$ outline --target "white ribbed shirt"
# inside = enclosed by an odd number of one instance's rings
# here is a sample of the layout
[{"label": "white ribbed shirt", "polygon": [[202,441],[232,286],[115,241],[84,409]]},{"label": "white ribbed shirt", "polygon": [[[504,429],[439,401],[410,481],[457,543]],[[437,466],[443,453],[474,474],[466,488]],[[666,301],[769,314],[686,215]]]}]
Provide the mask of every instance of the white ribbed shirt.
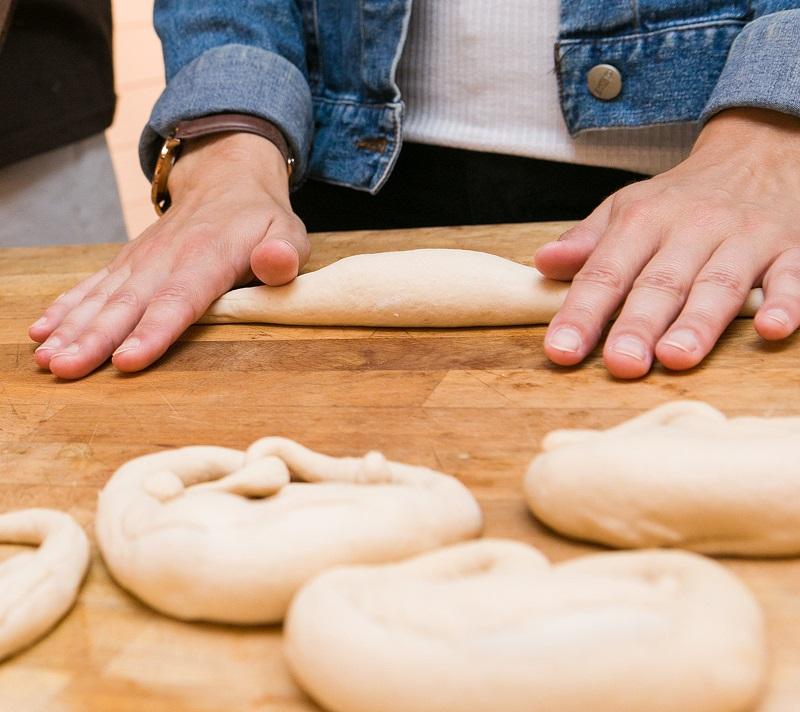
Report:
[{"label": "white ribbed shirt", "polygon": [[593,130],[571,138],[561,115],[552,47],[557,38],[560,0],[414,0],[407,37],[396,78],[407,107],[403,133],[407,141],[589,165],[612,167],[653,174],[669,169],[687,156],[698,131],[695,124],[673,124],[647,128]]}]

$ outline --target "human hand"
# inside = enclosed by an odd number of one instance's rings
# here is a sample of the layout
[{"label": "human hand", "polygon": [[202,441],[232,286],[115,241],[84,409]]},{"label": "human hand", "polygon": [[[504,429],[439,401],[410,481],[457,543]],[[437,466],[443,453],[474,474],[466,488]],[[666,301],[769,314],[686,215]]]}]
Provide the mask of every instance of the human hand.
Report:
[{"label": "human hand", "polygon": [[800,119],[763,109],[730,109],[712,118],[702,131],[689,157],[674,169],[622,189],[603,202],[589,217],[537,252],[535,264],[547,277],[573,281],[564,305],[551,322],[545,341],[545,353],[558,365],[572,365],[581,362],[596,345],[607,322],[622,308],[606,339],[603,355],[608,370],[616,377],[634,378],[647,374],[655,357],[669,369],[688,369],[698,364],[710,351],[731,320],[736,316],[753,286],[763,285],[765,300],[754,319],[755,330],[766,339],[782,339],[795,332],[800,321]]},{"label": "human hand", "polygon": [[195,322],[215,299],[235,285],[246,283],[255,276],[267,284],[278,285],[292,281],[308,258],[311,249],[303,223],[291,210],[285,162],[275,145],[256,135],[240,133],[213,136],[191,142],[169,176],[169,187],[173,203],[168,212],[131,242],[106,266],[58,298],[28,330],[32,340],[44,343],[35,350],[36,363],[62,378],[79,378],[89,373],[113,355],[113,364],[122,371],[137,371],[157,360],[188,326]]}]

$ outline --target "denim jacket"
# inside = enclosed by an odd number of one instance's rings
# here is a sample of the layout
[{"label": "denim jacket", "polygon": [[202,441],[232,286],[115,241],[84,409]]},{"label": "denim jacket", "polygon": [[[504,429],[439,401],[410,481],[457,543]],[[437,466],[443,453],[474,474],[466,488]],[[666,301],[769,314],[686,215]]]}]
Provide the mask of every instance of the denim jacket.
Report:
[{"label": "denim jacket", "polygon": [[[403,102],[394,76],[406,35],[413,0],[155,0],[155,25],[163,44],[167,82],[140,140],[140,158],[145,172],[150,176],[160,144],[179,120],[223,112],[249,113],[270,120],[282,129],[296,157],[295,185],[309,177],[376,193],[391,173],[402,143]],[[673,122],[702,122],[725,108],[744,106],[768,108],[800,116],[800,0],[562,0],[559,37],[553,52],[563,117],[571,134],[613,127],[638,127]],[[597,64],[612,64],[622,74],[622,92],[610,102],[594,98],[587,86],[587,72]]]}]

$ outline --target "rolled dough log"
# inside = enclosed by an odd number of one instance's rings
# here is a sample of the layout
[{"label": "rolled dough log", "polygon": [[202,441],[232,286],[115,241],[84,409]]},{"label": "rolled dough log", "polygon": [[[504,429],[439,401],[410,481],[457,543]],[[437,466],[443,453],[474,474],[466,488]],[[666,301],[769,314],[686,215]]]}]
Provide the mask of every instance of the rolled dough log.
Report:
[{"label": "rolled dough log", "polygon": [[110,572],[122,586],[159,611],[178,618],[246,624],[281,621],[292,597],[303,581],[335,564],[391,561],[479,535],[483,521],[477,502],[457,479],[429,469],[387,461],[380,453],[372,452],[361,458],[336,458],[318,454],[288,439],[271,437],[256,441],[246,452],[218,447],[189,447],[148,455],[128,462],[113,475],[100,494],[97,515],[97,541]]},{"label": "rolled dough log", "polygon": [[54,626],[73,605],[89,563],[89,542],[83,530],[68,514],[54,510],[34,508],[16,511],[0,515],[0,542],[39,546],[36,550],[20,553],[4,561],[0,566],[0,659],[4,659],[34,642]]},{"label": "rolled dough log", "polygon": [[[356,255],[342,259],[316,271],[301,275],[290,284],[278,287],[260,286],[232,290],[212,304],[199,323],[261,322],[278,324],[389,327],[452,327],[493,326],[548,323],[563,303],[570,284],[544,278],[538,270],[488,253],[454,249],[418,249],[414,250]],[[753,316],[763,300],[761,290],[752,290],[741,316]]]},{"label": "rolled dough log", "polygon": [[693,554],[661,551],[597,554],[551,567],[537,550],[511,540],[480,540],[429,553],[404,562],[385,565],[340,567],[323,573],[304,586],[293,601],[284,630],[286,657],[297,680],[324,708],[337,712],[739,712],[750,709],[760,693],[765,667],[764,631],[760,610],[749,591],[720,565]]},{"label": "rolled dough log", "polygon": [[711,554],[777,556],[800,555],[800,417],[765,418],[749,417],[728,418],[708,404],[692,401],[676,401],[658,407],[609,430],[557,430],[544,437],[542,452],[531,462],[524,484],[528,504],[538,519],[557,531],[571,537],[623,548],[674,546]]}]

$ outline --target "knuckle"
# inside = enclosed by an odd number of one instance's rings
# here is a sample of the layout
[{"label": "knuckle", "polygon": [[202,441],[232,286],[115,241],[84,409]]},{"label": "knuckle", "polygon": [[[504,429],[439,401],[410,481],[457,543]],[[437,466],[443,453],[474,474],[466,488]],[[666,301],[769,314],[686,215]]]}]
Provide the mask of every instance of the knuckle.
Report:
[{"label": "knuckle", "polygon": [[628,226],[632,227],[646,225],[652,222],[656,213],[656,206],[652,198],[634,198],[621,201],[616,211],[616,219],[618,223],[624,227]]},{"label": "knuckle", "polygon": [[155,302],[172,303],[182,303],[191,301],[192,291],[187,285],[180,283],[173,283],[160,288],[154,293],[151,301]]},{"label": "knuckle", "polygon": [[55,339],[65,343],[73,340],[75,336],[80,330],[80,324],[68,317],[51,333],[49,339]]},{"label": "knuckle", "polygon": [[150,302],[151,306],[162,306],[169,307],[171,311],[176,311],[195,319],[199,316],[194,305],[194,290],[186,284],[180,283],[175,283],[163,287],[154,293]]},{"label": "knuckle", "polygon": [[786,267],[782,269],[782,273],[783,277],[791,281],[795,282],[800,283],[800,265],[792,266]]},{"label": "knuckle", "polygon": [[620,263],[615,260],[606,258],[604,259],[595,261],[588,263],[578,272],[573,280],[574,283],[594,285],[600,286],[617,295],[622,295],[625,290],[625,280],[623,268]]},{"label": "knuckle", "polygon": [[99,342],[110,352],[115,345],[111,334],[103,328],[96,326],[90,326],[81,334],[80,341],[83,342]]},{"label": "knuckle", "polygon": [[651,181],[641,181],[632,183],[623,187],[613,194],[610,198],[612,205],[612,210],[621,208],[628,203],[643,199],[650,195],[652,191],[646,183],[652,182],[652,178]]},{"label": "knuckle", "polygon": [[563,232],[558,236],[557,241],[566,241],[572,239],[580,233],[582,225],[580,224],[572,227]]},{"label": "knuckle", "polygon": [[629,331],[636,334],[643,335],[654,333],[656,330],[656,319],[653,314],[642,309],[631,309],[627,307],[621,315],[617,323],[618,327],[624,324],[625,331]]},{"label": "knuckle", "polygon": [[681,315],[680,320],[681,325],[687,326],[692,330],[702,343],[703,339],[701,337],[705,334],[709,327],[717,331],[721,330],[727,321],[719,310],[713,308],[708,305],[696,304],[690,307]]},{"label": "knuckle", "polygon": [[697,229],[707,229],[717,225],[720,221],[722,214],[716,206],[705,204],[695,204],[685,212],[685,219],[690,226]]},{"label": "knuckle", "polygon": [[110,295],[107,289],[100,287],[95,287],[87,293],[82,301],[84,303],[102,305],[106,303]]},{"label": "knuckle", "polygon": [[750,210],[745,210],[738,218],[740,233],[746,235],[762,235],[770,237],[779,236],[781,232],[780,226],[774,224],[772,220],[759,211]]},{"label": "knuckle", "polygon": [[306,233],[306,228],[304,222],[294,213],[286,214],[286,221],[287,227],[290,231],[301,235],[305,237]]},{"label": "knuckle", "polygon": [[680,276],[677,272],[672,269],[666,268],[655,268],[642,273],[634,283],[632,291],[642,290],[659,292],[675,299],[683,299],[688,291],[688,284],[686,279]]},{"label": "knuckle", "polygon": [[135,309],[140,306],[140,299],[136,292],[128,289],[119,290],[111,295],[106,302],[107,306],[114,307],[127,307]]},{"label": "knuckle", "polygon": [[596,238],[596,235],[594,231],[584,223],[580,223],[572,227],[559,235],[556,241],[563,242],[575,239],[586,238]]},{"label": "knuckle", "polygon": [[594,305],[583,299],[574,300],[563,308],[558,316],[558,321],[553,323],[568,324],[578,328],[586,336],[593,338],[598,337],[604,325],[604,322],[598,322],[598,308]]},{"label": "knuckle", "polygon": [[681,231],[691,230],[702,231],[713,231],[716,235],[720,229],[731,222],[731,212],[730,205],[719,199],[710,198],[702,201],[694,200],[687,201],[687,197],[684,192],[682,199],[677,197],[672,201],[674,206],[681,205],[677,218]]},{"label": "knuckle", "polygon": [[746,287],[743,278],[735,268],[723,266],[714,266],[703,271],[696,279],[696,284],[703,284],[708,285],[737,296],[744,294],[745,291],[749,290],[749,286]]}]

